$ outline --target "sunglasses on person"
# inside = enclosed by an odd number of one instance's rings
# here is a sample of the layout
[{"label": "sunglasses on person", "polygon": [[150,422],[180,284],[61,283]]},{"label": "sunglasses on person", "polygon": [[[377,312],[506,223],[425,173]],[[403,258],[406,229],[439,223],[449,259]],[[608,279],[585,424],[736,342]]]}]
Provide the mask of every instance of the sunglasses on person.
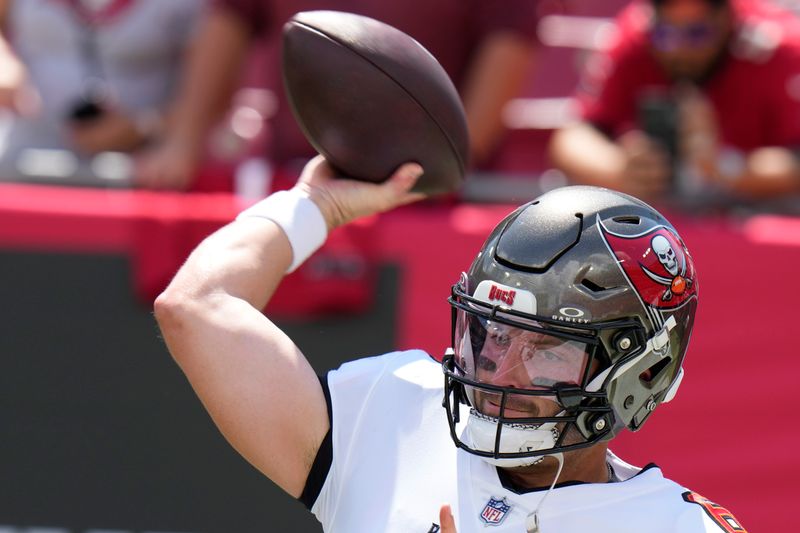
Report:
[{"label": "sunglasses on person", "polygon": [[711,22],[702,21],[684,25],[676,25],[664,22],[656,22],[650,32],[650,39],[655,48],[663,52],[670,52],[683,47],[701,47],[707,45],[713,41],[717,34],[717,27]]}]

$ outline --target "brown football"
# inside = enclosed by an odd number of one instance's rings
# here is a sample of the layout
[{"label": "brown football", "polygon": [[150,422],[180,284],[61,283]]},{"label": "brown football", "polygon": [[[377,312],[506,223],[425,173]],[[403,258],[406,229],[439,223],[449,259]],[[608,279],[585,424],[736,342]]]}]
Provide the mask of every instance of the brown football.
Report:
[{"label": "brown football", "polygon": [[310,143],[343,175],[356,179],[375,182],[382,182],[400,165],[407,161],[417,161],[425,171],[414,190],[432,194],[454,191],[461,184],[468,164],[469,142],[464,110],[456,89],[442,67],[426,49],[408,35],[386,24],[364,16],[334,11],[311,11],[298,13],[284,26],[282,60],[283,81],[295,116]]}]

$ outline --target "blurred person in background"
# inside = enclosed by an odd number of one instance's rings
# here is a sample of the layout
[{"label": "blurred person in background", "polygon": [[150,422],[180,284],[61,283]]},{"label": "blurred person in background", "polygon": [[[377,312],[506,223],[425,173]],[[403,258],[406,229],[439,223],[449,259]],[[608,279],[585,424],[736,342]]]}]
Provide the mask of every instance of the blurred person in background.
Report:
[{"label": "blurred person in background", "polygon": [[576,97],[581,120],[554,133],[549,150],[554,163],[575,182],[605,186],[653,200],[676,194],[680,197],[716,195],[739,200],[764,200],[800,191],[800,47],[795,17],[764,2],[745,3],[726,0],[637,0],[624,9],[616,20],[616,35],[608,49],[589,62]]},{"label": "blurred person in background", "polygon": [[195,179],[209,132],[226,110],[239,81],[247,52],[260,39],[268,55],[264,59],[278,101],[271,119],[266,157],[273,166],[294,175],[315,152],[305,139],[293,118],[280,81],[278,56],[283,24],[299,11],[327,9],[351,12],[381,20],[414,37],[438,59],[459,89],[465,104],[472,142],[473,163],[487,162],[503,133],[502,110],[507,101],[519,93],[533,57],[537,20],[537,3],[529,0],[442,0],[434,2],[383,2],[376,0],[216,0],[204,22],[192,55],[168,132],[159,144],[139,161],[137,177],[141,185],[154,188],[185,189]]},{"label": "blurred person in background", "polygon": [[[0,0],[0,22],[5,40],[1,58],[6,72],[0,91],[0,104],[13,112],[6,145],[0,157],[0,179],[26,178],[24,152],[41,148],[50,153],[73,153],[75,162],[106,151],[132,151],[153,140],[159,133],[164,122],[167,105],[173,97],[183,58],[187,50],[198,18],[205,4],[204,0]],[[64,177],[69,178],[69,168],[63,168]]]}]

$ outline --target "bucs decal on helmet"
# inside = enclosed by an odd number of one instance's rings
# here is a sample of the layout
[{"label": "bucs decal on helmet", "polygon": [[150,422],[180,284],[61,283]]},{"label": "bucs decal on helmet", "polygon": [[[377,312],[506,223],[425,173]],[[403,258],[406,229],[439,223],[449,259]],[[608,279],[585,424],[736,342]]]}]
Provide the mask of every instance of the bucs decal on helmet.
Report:
[{"label": "bucs decal on helmet", "polygon": [[697,289],[694,264],[685,246],[678,236],[667,227],[657,226],[643,233],[629,236],[611,232],[598,219],[598,224],[609,247],[614,254],[631,284],[646,304],[661,309],[668,309],[678,307],[695,294]]},{"label": "bucs decal on helmet", "polygon": [[490,301],[498,301],[506,304],[510,306],[514,306],[514,299],[516,294],[516,290],[506,290],[499,287],[493,284],[490,289],[488,297]]}]

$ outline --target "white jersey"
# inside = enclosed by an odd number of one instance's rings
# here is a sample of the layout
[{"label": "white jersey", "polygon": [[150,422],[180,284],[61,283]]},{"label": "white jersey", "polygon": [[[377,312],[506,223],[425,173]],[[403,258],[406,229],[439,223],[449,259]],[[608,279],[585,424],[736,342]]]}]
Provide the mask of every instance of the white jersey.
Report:
[{"label": "white jersey", "polygon": [[[503,486],[496,468],[477,457],[455,447],[442,405],[444,379],[440,364],[422,351],[407,351],[354,361],[327,375],[332,409],[332,457],[328,473],[311,509],[327,532],[365,533],[369,532],[432,533],[439,531],[438,514],[443,503],[451,504],[459,533],[526,532],[526,519],[536,508],[547,489],[520,494]],[[640,469],[629,465],[609,452],[608,461],[620,482],[599,484],[574,482],[557,485],[538,512],[542,533],[642,533],[744,532],[729,513],[666,478],[656,466]]]}]

